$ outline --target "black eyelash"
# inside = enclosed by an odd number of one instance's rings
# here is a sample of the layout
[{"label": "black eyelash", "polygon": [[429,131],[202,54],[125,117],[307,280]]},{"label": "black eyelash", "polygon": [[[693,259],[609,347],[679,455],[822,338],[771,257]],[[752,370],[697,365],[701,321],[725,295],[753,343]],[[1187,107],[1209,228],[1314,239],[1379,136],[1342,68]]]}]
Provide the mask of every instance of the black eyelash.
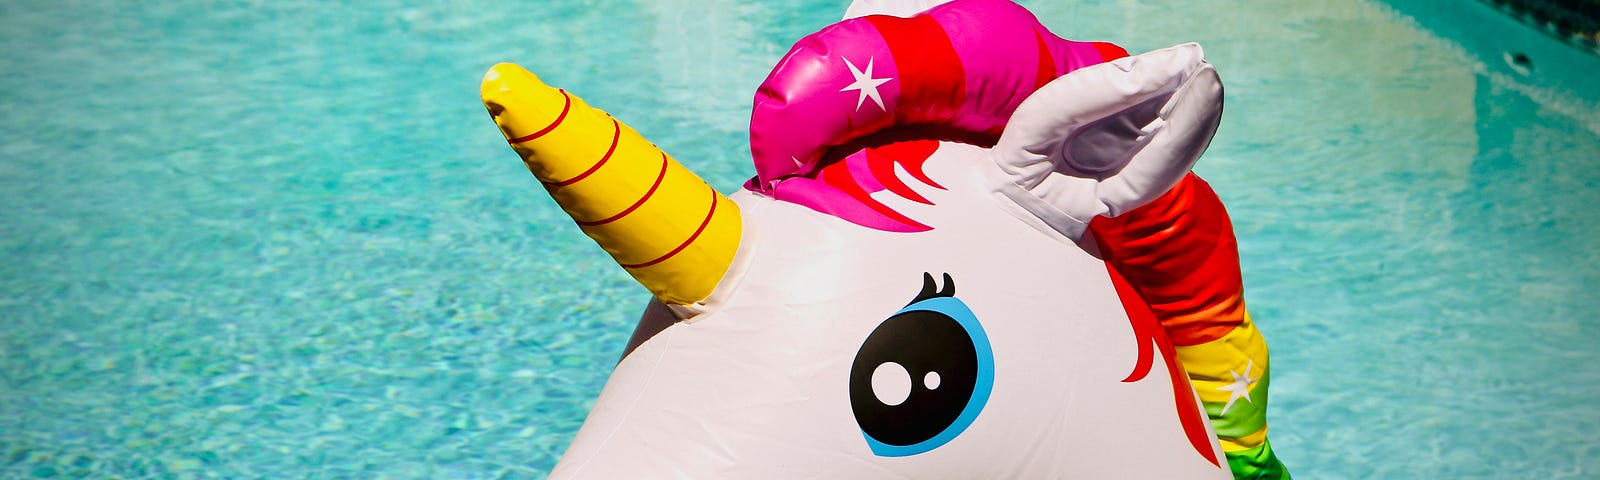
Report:
[{"label": "black eyelash", "polygon": [[925,272],[923,279],[924,281],[921,290],[913,300],[907,304],[908,306],[928,299],[940,297],[955,297],[955,287],[953,279],[948,273],[942,274],[944,282],[944,287],[936,290],[937,285],[931,274]]}]

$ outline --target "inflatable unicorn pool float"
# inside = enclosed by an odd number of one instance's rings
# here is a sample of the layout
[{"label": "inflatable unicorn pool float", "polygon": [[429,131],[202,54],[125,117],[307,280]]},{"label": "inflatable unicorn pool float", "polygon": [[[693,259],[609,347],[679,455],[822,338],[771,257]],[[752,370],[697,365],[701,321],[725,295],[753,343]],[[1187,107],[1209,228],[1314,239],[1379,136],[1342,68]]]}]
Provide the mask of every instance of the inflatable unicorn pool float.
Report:
[{"label": "inflatable unicorn pool float", "polygon": [[1188,172],[1219,126],[1223,88],[1198,45],[1183,45],[1132,56],[1113,44],[1066,41],[1049,32],[1025,9],[1006,0],[856,2],[845,19],[799,41],[759,88],[750,125],[755,176],[740,191],[724,197],[622,122],[512,64],[495,65],[483,79],[482,99],[508,141],[563,209],[654,296],[624,356],[551,478],[1231,478],[1288,478],[1266,440],[1268,350],[1244,309],[1235,241],[1225,211],[1209,186]]}]

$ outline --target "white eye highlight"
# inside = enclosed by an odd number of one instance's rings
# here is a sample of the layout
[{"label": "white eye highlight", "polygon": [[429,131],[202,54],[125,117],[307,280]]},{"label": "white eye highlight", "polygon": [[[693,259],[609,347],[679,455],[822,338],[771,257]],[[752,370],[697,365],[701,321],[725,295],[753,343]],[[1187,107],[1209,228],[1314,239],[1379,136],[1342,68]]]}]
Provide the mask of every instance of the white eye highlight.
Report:
[{"label": "white eye highlight", "polygon": [[929,371],[923,378],[923,385],[929,390],[934,390],[939,387],[941,380],[940,375],[936,372]]},{"label": "white eye highlight", "polygon": [[881,402],[886,405],[895,406],[904,402],[910,396],[912,385],[911,376],[904,367],[894,362],[885,362],[875,368],[871,377],[871,383],[874,395]]}]

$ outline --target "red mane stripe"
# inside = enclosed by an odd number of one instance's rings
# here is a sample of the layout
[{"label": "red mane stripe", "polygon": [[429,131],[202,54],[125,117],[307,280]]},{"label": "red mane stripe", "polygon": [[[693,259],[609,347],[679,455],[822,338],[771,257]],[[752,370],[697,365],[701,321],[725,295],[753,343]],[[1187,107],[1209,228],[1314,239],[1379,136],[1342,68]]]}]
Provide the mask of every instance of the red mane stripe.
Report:
[{"label": "red mane stripe", "polygon": [[641,198],[629,207],[610,217],[603,219],[591,221],[580,221],[576,223],[581,226],[596,226],[610,223],[626,216],[640,207],[649,200],[662,184],[668,168],[669,163],[665,153],[662,153],[662,163],[660,171],[652,186],[649,189]]},{"label": "red mane stripe", "polygon": [[1225,208],[1209,185],[1191,173],[1160,198],[1119,217],[1097,217],[1089,224],[1103,258],[1128,280],[1153,312],[1174,343],[1181,345],[1197,345],[1222,337],[1243,321],[1242,283],[1237,246]]},{"label": "red mane stripe", "polygon": [[1174,345],[1162,332],[1154,313],[1142,300],[1131,284],[1108,261],[1107,269],[1119,298],[1125,309],[1133,326],[1138,349],[1138,355],[1134,369],[1123,382],[1141,381],[1151,371],[1156,350],[1158,350],[1167,369],[1174,397],[1174,406],[1187,439],[1195,451],[1214,465],[1221,466],[1211,446],[1211,439],[1206,429],[1207,418],[1195,401],[1195,396],[1185,376],[1185,371],[1177,363]]},{"label": "red mane stripe", "polygon": [[702,234],[713,218],[718,202],[718,193],[712,188],[711,193],[712,203],[704,220],[694,233],[680,245],[660,257],[647,262],[636,264],[629,264],[621,265],[623,268],[630,269],[642,268],[652,266],[664,261],[674,256],[684,250],[696,240],[698,236]]},{"label": "red mane stripe", "polygon": [[950,119],[959,111],[966,99],[966,76],[963,65],[948,34],[932,15],[922,15],[909,18],[900,18],[885,16],[861,17],[871,23],[884,40],[896,64],[900,86],[900,97],[895,106],[896,124],[937,123]]},{"label": "red mane stripe", "polygon": [[563,96],[565,100],[563,109],[556,119],[548,126],[541,130],[531,134],[513,139],[507,141],[511,144],[517,144],[538,138],[548,133],[553,130],[562,123],[570,110],[572,100],[570,95],[563,89],[558,90]]},{"label": "red mane stripe", "polygon": [[902,214],[872,198],[855,179],[844,162],[840,162],[832,165],[822,171],[820,177],[823,182],[843,192],[860,204],[873,210],[898,223],[925,231],[931,228]]},{"label": "red mane stripe", "polygon": [[1057,78],[1057,68],[1052,54],[1042,34],[1035,30],[1036,43],[1037,43],[1039,61],[1034,88],[1035,91]]},{"label": "red mane stripe", "polygon": [[881,147],[883,151],[892,152],[897,162],[901,164],[911,176],[927,185],[943,190],[947,189],[929,177],[924,171],[924,164],[939,147],[939,142],[934,140],[921,140],[910,142],[902,142]]},{"label": "red mane stripe", "polygon": [[572,178],[559,182],[544,182],[547,186],[556,187],[564,187],[575,183],[591,175],[603,166],[614,153],[618,145],[620,137],[620,125],[618,121],[613,118],[614,132],[610,146],[601,159],[587,170]]},{"label": "red mane stripe", "polygon": [[1145,379],[1152,369],[1155,352],[1155,338],[1160,337],[1160,326],[1150,308],[1139,300],[1139,296],[1121,275],[1107,263],[1108,270],[1119,299],[1128,315],[1130,323],[1134,331],[1137,350],[1137,354],[1133,371],[1121,382],[1126,383],[1136,382]]},{"label": "red mane stripe", "polygon": [[894,153],[876,149],[867,149],[865,153],[870,174],[887,190],[906,199],[928,205],[934,204],[913,190],[900,179],[894,170],[894,165],[899,162],[899,158],[888,156]]},{"label": "red mane stripe", "polygon": [[1104,61],[1110,61],[1129,56],[1128,52],[1123,48],[1111,43],[1103,42],[1092,42],[1091,45],[1102,57]]}]

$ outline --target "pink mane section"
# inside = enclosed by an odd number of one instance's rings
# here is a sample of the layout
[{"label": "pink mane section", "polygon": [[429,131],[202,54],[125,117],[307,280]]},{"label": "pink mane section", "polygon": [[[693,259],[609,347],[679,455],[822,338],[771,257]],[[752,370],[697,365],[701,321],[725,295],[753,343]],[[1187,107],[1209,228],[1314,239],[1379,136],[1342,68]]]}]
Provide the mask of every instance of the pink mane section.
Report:
[{"label": "pink mane section", "polygon": [[[904,199],[928,205],[934,204],[906,184],[896,172],[896,164],[912,177],[925,185],[941,189],[945,188],[927,176],[923,169],[926,161],[939,146],[935,140],[915,140],[862,149],[824,167],[812,175],[786,178],[772,191],[775,199],[805,206],[817,211],[866,227],[886,231],[908,233],[927,231],[933,229],[874,199],[871,194],[886,190]],[[746,189],[757,190],[747,183]]]},{"label": "pink mane section", "polygon": [[[925,175],[921,166],[943,140],[990,147],[1018,105],[1041,86],[1073,70],[1127,55],[1121,48],[1107,43],[1070,41],[1055,36],[1024,8],[1008,0],[955,0],[910,18],[873,15],[842,21],[800,40],[781,61],[757,91],[751,122],[751,149],[757,176],[744,186],[748,190],[807,207],[873,229],[896,232],[919,232],[933,229],[877,201],[870,195],[885,190],[910,201],[932,204],[897,177],[895,164],[925,185],[944,189]],[[863,145],[879,146],[856,151]]]},{"label": "pink mane section", "polygon": [[832,149],[895,127],[928,127],[920,137],[969,142],[970,137],[986,137],[991,144],[1016,107],[1037,88],[1068,72],[1105,61],[1109,52],[1121,57],[1121,49],[1111,44],[1065,40],[1053,34],[1023,7],[1008,0],[955,0],[910,18],[872,15],[841,21],[799,40],[760,86],[754,99],[750,130],[753,161],[759,179],[751,190],[769,194],[774,184],[794,175],[806,175],[824,166]]}]

